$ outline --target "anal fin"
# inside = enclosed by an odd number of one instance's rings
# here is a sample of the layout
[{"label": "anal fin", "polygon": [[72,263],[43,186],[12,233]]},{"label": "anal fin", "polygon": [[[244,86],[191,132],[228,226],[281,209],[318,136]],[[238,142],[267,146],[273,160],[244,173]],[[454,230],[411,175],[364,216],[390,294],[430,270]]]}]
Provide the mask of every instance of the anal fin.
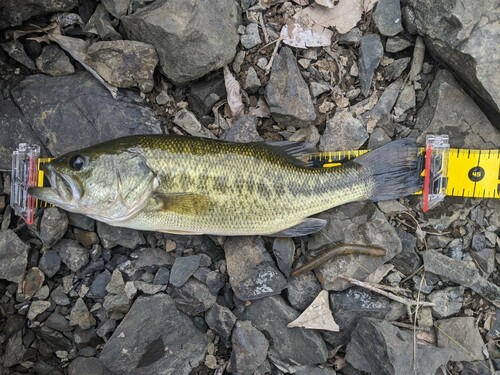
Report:
[{"label": "anal fin", "polygon": [[324,228],[327,222],[326,220],[317,218],[306,218],[300,223],[292,227],[276,233],[275,233],[270,236],[277,237],[295,237],[302,236],[314,233],[319,231]]}]

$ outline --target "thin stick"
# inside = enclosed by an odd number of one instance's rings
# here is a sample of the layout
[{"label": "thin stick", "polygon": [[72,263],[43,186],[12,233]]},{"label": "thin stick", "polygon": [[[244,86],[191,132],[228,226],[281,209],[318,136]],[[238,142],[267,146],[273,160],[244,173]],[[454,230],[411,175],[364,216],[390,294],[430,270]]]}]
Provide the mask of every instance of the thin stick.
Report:
[{"label": "thin stick", "polygon": [[422,301],[416,301],[401,297],[398,296],[392,293],[386,292],[379,288],[375,286],[358,280],[346,275],[340,275],[339,278],[346,280],[353,284],[375,292],[395,301],[399,302],[407,306],[435,306],[435,303]]},{"label": "thin stick", "polygon": [[269,42],[269,37],[267,33],[266,27],[265,26],[264,17],[262,12],[260,12],[259,15],[259,20],[262,31],[264,36],[264,40],[267,45]]},{"label": "thin stick", "polygon": [[265,69],[265,74],[268,75],[272,67],[274,59],[277,54],[277,52],[283,38],[281,35],[277,40],[276,43],[275,47],[272,54],[269,62]]},{"label": "thin stick", "polygon": [[431,332],[431,329],[428,327],[415,327],[413,323],[411,324],[395,321],[391,321],[390,323],[394,325],[402,328],[409,329],[415,331]]}]

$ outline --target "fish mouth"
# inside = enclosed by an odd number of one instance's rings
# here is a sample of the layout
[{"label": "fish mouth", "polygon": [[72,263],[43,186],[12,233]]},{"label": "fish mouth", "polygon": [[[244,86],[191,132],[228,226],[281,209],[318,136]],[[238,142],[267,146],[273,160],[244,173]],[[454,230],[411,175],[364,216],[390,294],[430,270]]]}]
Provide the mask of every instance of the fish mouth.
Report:
[{"label": "fish mouth", "polygon": [[73,204],[77,202],[82,198],[83,192],[79,182],[75,178],[59,172],[50,164],[47,164],[42,167],[48,179],[51,186],[49,187],[30,187],[27,192],[35,197],[48,203],[57,205],[66,204]]}]

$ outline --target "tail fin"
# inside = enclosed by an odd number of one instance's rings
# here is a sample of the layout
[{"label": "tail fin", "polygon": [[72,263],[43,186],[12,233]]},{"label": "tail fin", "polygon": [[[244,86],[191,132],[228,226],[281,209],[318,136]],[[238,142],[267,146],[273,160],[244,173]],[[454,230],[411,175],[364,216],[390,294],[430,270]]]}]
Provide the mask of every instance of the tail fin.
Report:
[{"label": "tail fin", "polygon": [[362,165],[373,178],[375,183],[375,189],[372,195],[369,199],[373,201],[378,201],[395,199],[403,197],[419,191],[422,187],[422,180],[420,176],[418,148],[415,139],[407,138],[391,142],[383,146],[353,160],[353,162]]}]

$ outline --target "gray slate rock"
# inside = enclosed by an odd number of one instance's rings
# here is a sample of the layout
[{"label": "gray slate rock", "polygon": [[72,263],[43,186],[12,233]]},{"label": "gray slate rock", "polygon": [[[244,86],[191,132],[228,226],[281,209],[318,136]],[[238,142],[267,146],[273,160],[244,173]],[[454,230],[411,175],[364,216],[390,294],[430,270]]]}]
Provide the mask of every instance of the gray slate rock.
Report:
[{"label": "gray slate rock", "polygon": [[241,143],[262,141],[264,139],[257,133],[257,126],[259,121],[257,117],[253,115],[242,115],[233,123],[232,127],[227,130],[220,138],[220,139],[233,142],[239,142]]},{"label": "gray slate rock", "polygon": [[63,333],[54,330],[45,326],[40,327],[42,328],[36,330],[36,334],[38,338],[48,345],[50,349],[55,350],[64,350],[68,352],[72,349],[73,346],[72,341],[65,337]]},{"label": "gray slate rock", "polygon": [[101,240],[102,245],[106,248],[110,249],[116,246],[122,246],[126,248],[133,249],[138,246],[145,243],[144,237],[142,233],[136,230],[126,228],[118,227],[114,227],[107,224],[101,222],[97,222],[97,232]]},{"label": "gray slate rock", "polygon": [[231,333],[235,324],[237,319],[235,315],[226,307],[220,305],[216,303],[206,312],[205,317],[206,322],[210,328],[212,330],[221,338],[224,343],[226,347],[230,348],[231,338]]},{"label": "gray slate rock", "polygon": [[404,30],[403,29],[402,24],[402,17],[400,4],[400,0],[380,0],[377,4],[375,10],[372,15],[373,20],[376,26],[382,35],[389,36],[393,36]]},{"label": "gray slate rock", "polygon": [[68,320],[63,316],[58,313],[53,312],[46,320],[45,319],[44,325],[52,329],[62,332],[69,332],[73,330]]},{"label": "gray slate rock", "polygon": [[70,313],[70,325],[74,326],[77,325],[84,330],[90,328],[96,324],[96,320],[89,311],[85,303],[82,298],[78,298]]},{"label": "gray slate rock", "polygon": [[272,251],[276,259],[277,264],[282,273],[287,277],[290,276],[295,250],[295,244],[291,238],[275,238],[273,241]]},{"label": "gray slate rock", "polygon": [[386,42],[385,47],[386,52],[392,53],[396,53],[404,50],[412,46],[413,44],[412,42],[405,38],[400,36],[394,36],[396,37],[388,38]]},{"label": "gray slate rock", "polygon": [[174,263],[170,272],[170,284],[176,287],[181,287],[195,272],[199,268],[200,264],[200,256],[196,255],[192,255],[194,256],[178,257],[176,258]]},{"label": "gray slate rock", "polygon": [[40,224],[38,236],[46,246],[50,248],[54,245],[63,237],[67,230],[69,222],[69,220],[65,212],[58,208],[54,207],[49,207],[44,210]]},{"label": "gray slate rock", "polygon": [[186,314],[193,316],[200,314],[208,310],[215,304],[216,298],[210,291],[206,285],[192,277],[179,288],[170,287],[170,293],[169,293],[175,302],[178,309]]},{"label": "gray slate rock", "polygon": [[124,272],[131,278],[135,278],[136,273],[139,273],[143,271],[152,272],[156,272],[160,266],[170,266],[174,264],[174,258],[164,250],[153,248],[143,248],[135,251],[131,254],[132,261],[126,261],[118,266],[119,270]]},{"label": "gray slate rock", "polygon": [[236,296],[242,300],[253,300],[280,293],[286,286],[286,279],[278,270],[269,254],[265,248],[261,237],[232,237],[227,239],[224,245],[224,250],[226,255],[227,269],[229,276],[229,281]]},{"label": "gray slate rock", "polygon": [[393,117],[391,111],[395,104],[396,103],[403,80],[401,78],[390,84],[384,91],[380,97],[376,105],[370,110],[362,114],[362,118],[368,129],[373,129],[378,126],[382,126],[389,136],[393,136],[394,128],[392,125],[393,121]]},{"label": "gray slate rock", "polygon": [[366,97],[368,96],[371,86],[373,75],[380,62],[383,55],[383,48],[379,34],[370,34],[362,37],[360,42],[358,66],[359,70],[359,77],[362,94]]},{"label": "gray slate rock", "polygon": [[84,215],[70,212],[66,212],[69,220],[69,224],[76,227],[89,231],[94,231],[95,229],[95,223],[94,219]]},{"label": "gray slate rock", "polygon": [[283,124],[301,127],[309,126],[316,118],[315,110],[309,90],[300,72],[295,56],[290,48],[284,46],[275,58],[273,62],[270,78],[265,90],[266,99],[273,117],[276,121]]},{"label": "gray slate rock", "polygon": [[47,74],[51,76],[60,76],[72,74],[75,72],[74,66],[71,63],[68,56],[56,45],[52,44],[53,45],[48,45],[43,48],[41,55],[36,58],[36,66],[41,73]]},{"label": "gray slate rock", "polygon": [[0,30],[8,27],[21,25],[24,21],[36,16],[40,16],[56,12],[62,12],[70,10],[78,5],[78,0],[49,0],[41,2],[36,2],[36,7],[32,0],[24,0],[20,1],[16,0],[7,0],[2,2],[2,8],[0,8]]},{"label": "gray slate rock", "polygon": [[132,1],[130,0],[103,0],[102,3],[108,12],[116,18],[120,18],[128,13],[129,5],[130,7]]},{"label": "gray slate rock", "polygon": [[[337,373],[332,368],[328,367],[303,366],[293,374],[298,375],[336,375]],[[345,367],[342,368],[345,369]]]},{"label": "gray slate rock", "polygon": [[294,365],[298,364],[311,365],[325,362],[328,355],[326,345],[318,332],[301,328],[288,328],[287,325],[298,317],[299,313],[291,307],[279,296],[272,296],[254,301],[246,307],[241,317],[243,320],[250,320],[257,329],[262,332],[267,332],[270,345],[269,352],[283,361]]},{"label": "gray slate rock", "polygon": [[426,134],[448,134],[453,141],[453,147],[462,148],[494,149],[500,147],[500,132],[496,130],[481,110],[461,88],[451,74],[445,70],[439,70],[428,92],[427,99],[418,113],[415,134],[419,143],[425,142]]},{"label": "gray slate rock", "polygon": [[238,321],[233,332],[232,337],[231,367],[233,374],[252,375],[257,369],[266,359],[269,343],[264,334],[255,328],[250,321]]},{"label": "gray slate rock", "polygon": [[326,122],[326,127],[324,133],[320,139],[320,150],[344,150],[359,149],[368,139],[369,135],[363,121],[354,117],[351,112],[345,110],[343,111],[337,111],[334,116]]},{"label": "gray slate rock", "polygon": [[[313,272],[307,272],[307,273],[294,277],[288,281],[287,288],[287,298],[291,306],[298,311],[303,311],[311,304],[322,289],[321,285]],[[295,266],[296,268],[303,264],[302,262],[298,262]]]},{"label": "gray slate rock", "polygon": [[47,301],[39,300],[37,300],[32,302],[29,308],[28,312],[27,317],[29,320],[33,320],[39,315],[44,312],[51,306],[51,302]]},{"label": "gray slate rock", "polygon": [[436,306],[432,306],[432,314],[438,318],[443,318],[448,317],[455,314],[459,312],[463,306],[464,300],[464,287],[460,286],[461,287],[450,287],[440,290],[431,293],[428,297],[429,301],[434,302]]},{"label": "gray slate rock", "polygon": [[198,115],[205,115],[211,112],[215,104],[226,97],[226,92],[224,80],[219,76],[208,79],[198,81],[190,85],[188,97],[189,108],[193,110]]},{"label": "gray slate rock", "polygon": [[396,269],[405,275],[409,275],[416,271],[422,264],[422,261],[416,251],[417,238],[413,235],[399,228],[396,228],[396,231],[401,241],[402,245],[402,252],[396,255],[390,262],[392,264],[396,267]]},{"label": "gray slate rock", "polygon": [[86,63],[94,69],[107,82],[115,86],[123,88],[137,87],[144,92],[150,92],[154,86],[153,74],[158,61],[157,53],[152,45],[135,41],[115,40],[117,41],[102,41],[94,43],[88,48],[87,53]]},{"label": "gray slate rock", "polygon": [[500,81],[491,77],[496,77],[498,70],[498,52],[497,48],[500,8],[496,0],[491,0],[479,2],[463,2],[456,0],[448,2],[438,2],[431,0],[410,0],[409,5],[409,10],[415,19],[411,23],[425,39],[426,45],[432,53],[444,62],[448,66],[476,92],[492,109],[498,113],[500,106]]},{"label": "gray slate rock", "polygon": [[443,319],[436,322],[438,346],[452,349],[449,361],[475,361],[483,359],[483,340],[473,317],[453,317],[455,318]]},{"label": "gray slate rock", "polygon": [[76,241],[64,239],[58,242],[53,248],[56,252],[57,251],[63,263],[67,265],[69,269],[73,272],[77,272],[84,266],[88,263],[89,259],[89,250],[79,245]]},{"label": "gray slate rock", "polygon": [[262,42],[262,41],[259,34],[259,26],[255,23],[250,23],[245,29],[245,33],[242,35],[240,39],[241,43],[245,49],[250,49],[256,46]]},{"label": "gray slate rock", "polygon": [[401,242],[394,228],[387,220],[384,214],[371,202],[357,202],[344,205],[322,213],[317,217],[328,221],[321,233],[312,235],[309,242],[309,248],[312,252],[327,244],[333,242],[372,245],[383,247],[387,254],[383,257],[373,257],[365,255],[352,255],[337,257],[326,263],[314,272],[325,289],[338,291],[346,289],[351,284],[338,278],[338,274],[346,274],[359,280],[364,280],[369,274],[401,252],[402,248]]},{"label": "gray slate rock", "polygon": [[253,66],[250,66],[247,71],[245,82],[243,87],[246,91],[250,93],[254,93],[258,91],[262,84],[258,76],[256,71]]},{"label": "gray slate rock", "polygon": [[118,374],[131,375],[154,375],[161,373],[189,374],[192,368],[197,366],[203,361],[207,345],[207,340],[188,317],[178,311],[174,301],[167,295],[161,293],[153,296],[140,297],[136,300],[127,314],[103,348],[100,359],[109,369]]},{"label": "gray slate rock", "polygon": [[35,64],[31,58],[27,54],[24,47],[20,41],[16,39],[8,42],[2,43],[0,45],[5,52],[13,59],[26,67],[31,70],[36,70]]},{"label": "gray slate rock", "polygon": [[25,243],[11,230],[4,231],[0,231],[0,279],[4,279],[16,283],[20,283],[23,277],[27,265],[28,251],[31,248]]},{"label": "gray slate rock", "polygon": [[121,35],[114,29],[111,23],[111,19],[109,14],[103,4],[98,4],[94,12],[87,23],[84,27],[83,30],[90,33],[96,33],[100,36],[101,40],[117,40],[122,39]]},{"label": "gray slate rock", "polygon": [[44,253],[40,259],[38,266],[44,273],[48,279],[56,274],[60,268],[61,263],[61,259],[57,251],[53,250],[49,250]]},{"label": "gray slate rock", "polygon": [[440,366],[447,364],[450,352],[446,349],[420,345],[416,349],[416,363],[413,367],[413,339],[412,335],[395,327],[386,321],[369,318],[363,318],[359,322],[346,349],[346,359],[351,365],[359,370],[372,374],[382,375],[387,374],[404,374],[415,368],[418,375],[434,374]]},{"label": "gray slate rock", "polygon": [[152,110],[135,103],[143,101],[138,95],[128,91],[122,91],[118,96],[118,100],[114,99],[111,95],[91,74],[84,72],[78,72],[69,76],[53,77],[42,75],[31,75],[16,81],[10,90],[13,102],[19,107],[25,119],[32,127],[36,134],[52,155],[57,156],[72,150],[92,145],[99,142],[116,138],[122,136],[135,134],[162,133],[160,121],[155,117]]},{"label": "gray slate rock", "polygon": [[3,366],[10,367],[15,365],[21,363],[21,362],[26,351],[26,349],[23,344],[23,335],[22,330],[19,330],[10,337],[7,341],[5,347],[5,352],[3,356]]},{"label": "gray slate rock", "polygon": [[113,375],[113,373],[103,365],[102,361],[98,358],[92,357],[77,357],[68,365],[68,375]]},{"label": "gray slate rock", "polygon": [[[158,53],[161,72],[176,84],[183,84],[201,77],[210,72],[230,63],[234,57],[239,39],[237,28],[240,21],[236,2],[232,0],[223,0],[215,2],[202,2],[191,0],[158,0],[142,8],[130,15],[121,18],[122,24],[129,38],[133,40],[138,40],[153,45]],[[215,18],[219,22],[212,22]]]},{"label": "gray slate rock", "polygon": [[178,111],[175,115],[173,122],[188,133],[193,136],[197,137],[210,138],[214,139],[216,138],[213,133],[209,131],[209,129],[203,126],[198,120],[194,114],[187,109],[183,108]]}]

